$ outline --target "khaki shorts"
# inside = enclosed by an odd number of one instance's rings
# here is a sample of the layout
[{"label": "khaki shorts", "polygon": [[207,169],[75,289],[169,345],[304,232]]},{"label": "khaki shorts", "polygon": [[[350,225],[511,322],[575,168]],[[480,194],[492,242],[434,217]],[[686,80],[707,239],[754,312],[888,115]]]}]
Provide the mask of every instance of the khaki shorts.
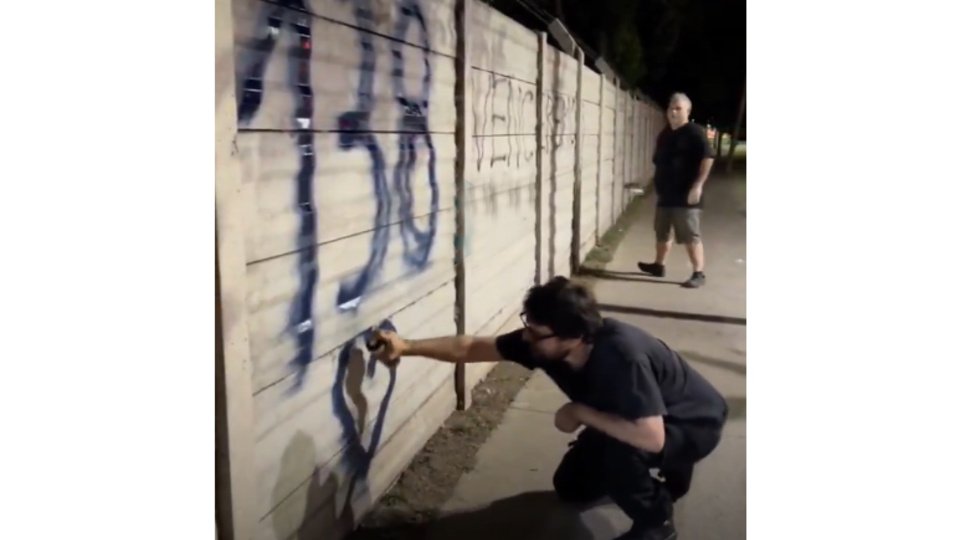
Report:
[{"label": "khaki shorts", "polygon": [[669,241],[671,230],[675,230],[676,242],[680,244],[698,243],[701,239],[700,230],[700,220],[701,210],[697,208],[674,207],[670,208],[657,207],[654,222],[654,228],[657,242],[664,243]]}]

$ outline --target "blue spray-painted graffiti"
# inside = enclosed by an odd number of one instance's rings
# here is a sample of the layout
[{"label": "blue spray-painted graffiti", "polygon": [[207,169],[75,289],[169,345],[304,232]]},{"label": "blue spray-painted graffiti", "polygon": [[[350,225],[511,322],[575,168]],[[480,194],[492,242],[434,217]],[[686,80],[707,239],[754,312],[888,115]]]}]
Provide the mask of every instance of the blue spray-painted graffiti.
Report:
[{"label": "blue spray-painted graffiti", "polygon": [[[300,155],[300,166],[297,177],[297,204],[300,221],[298,242],[300,281],[290,321],[298,343],[298,353],[294,360],[295,365],[304,366],[312,361],[315,330],[313,315],[314,291],[320,275],[316,256],[317,248],[317,238],[313,180],[316,163],[312,122],[314,109],[312,89],[310,83],[310,59],[312,47],[312,37],[308,17],[302,17],[294,26],[299,36],[300,48],[294,52],[297,68],[295,78],[300,100],[296,113],[296,118],[300,131],[297,136]],[[302,384],[302,369],[297,380],[297,384]]]},{"label": "blue spray-painted graffiti", "polygon": [[338,123],[340,130],[339,149],[348,150],[358,147],[366,150],[370,157],[377,208],[374,220],[374,232],[368,260],[358,275],[341,283],[336,302],[343,309],[349,309],[357,306],[364,293],[377,276],[383,266],[389,240],[389,221],[391,210],[391,197],[387,186],[384,157],[376,138],[370,130],[369,122],[374,103],[373,90],[376,56],[373,41],[373,16],[370,0],[355,0],[354,5],[354,15],[360,30],[357,34],[361,52],[360,77],[357,93],[357,110],[342,113]]},{"label": "blue spray-painted graffiti", "polygon": [[[427,121],[432,74],[429,56],[430,46],[427,27],[419,2],[415,0],[407,0],[401,4],[401,15],[398,19],[394,37],[401,40],[405,38],[412,18],[419,22],[424,68],[421,96],[415,98],[408,94],[404,84],[404,60],[402,46],[395,41],[393,45],[393,68],[392,73],[394,92],[398,103],[402,109],[400,124],[400,158],[395,169],[394,184],[400,198],[401,233],[403,238],[405,260],[416,268],[423,268],[428,261],[436,231],[437,214],[439,198],[436,174],[436,155]],[[429,160],[428,169],[431,200],[428,228],[424,231],[419,230],[414,222],[413,213],[412,172],[417,158],[416,145],[417,138],[422,139],[428,150]]]},{"label": "blue spray-painted graffiti", "polygon": [[[362,440],[363,429],[366,423],[365,400],[360,390],[361,377],[351,376],[351,371],[358,372],[363,371],[369,380],[375,376],[378,361],[372,354],[364,361],[366,347],[371,338],[372,331],[368,330],[354,337],[345,344],[338,357],[337,369],[332,393],[333,411],[341,425],[345,459],[354,479],[365,477],[380,442],[388,408],[395,387],[397,375],[395,366],[389,367],[389,380],[386,392],[381,400],[368,445],[365,449]],[[384,320],[377,327],[382,330],[397,331],[391,320]],[[348,397],[354,401],[356,407],[360,412],[355,419],[347,403]]]},{"label": "blue spray-painted graffiti", "polygon": [[[412,18],[419,23],[425,71],[421,96],[411,98],[404,85],[404,59],[402,43],[394,41],[391,49],[393,60],[391,75],[395,97],[401,109],[399,124],[399,157],[394,170],[393,186],[399,199],[399,215],[404,261],[416,269],[423,269],[428,262],[435,235],[439,199],[436,175],[436,155],[427,123],[430,87],[432,83],[428,31],[418,0],[401,0],[400,11],[393,37],[401,41],[405,38]],[[370,0],[354,0],[354,15],[359,28],[358,41],[361,53],[360,68],[360,82],[357,93],[357,109],[341,114],[339,122],[341,133],[339,147],[345,151],[362,146],[370,155],[374,189],[377,202],[377,209],[374,220],[374,233],[367,262],[358,274],[342,282],[337,297],[337,306],[342,310],[352,310],[358,307],[364,295],[382,270],[389,243],[389,221],[392,204],[392,195],[387,188],[385,166],[382,152],[374,134],[370,132],[369,120],[373,105],[373,92],[376,56],[373,41],[373,15]],[[412,180],[417,157],[416,141],[421,138],[429,153],[428,170],[431,199],[427,230],[420,230],[414,222]]]},{"label": "blue spray-painted graffiti", "polygon": [[[314,175],[317,167],[313,125],[314,97],[310,77],[311,54],[313,46],[310,14],[303,0],[280,0],[264,8],[265,35],[253,45],[254,60],[244,74],[238,105],[238,120],[241,126],[249,125],[261,107],[265,91],[264,74],[279,39],[285,19],[298,38],[288,54],[292,58],[289,86],[299,96],[293,119],[300,164],[296,178],[296,208],[300,218],[297,245],[299,280],[287,327],[297,340],[297,352],[291,362],[294,378],[291,393],[302,388],[308,367],[314,359],[314,342],[317,326],[314,310],[314,296],[319,278],[317,221],[314,191]],[[391,73],[395,98],[401,109],[399,123],[399,156],[393,174],[393,187],[399,200],[398,209],[404,261],[416,269],[423,269],[428,262],[435,237],[439,199],[436,172],[436,156],[427,121],[432,81],[428,29],[418,0],[399,0],[399,15],[394,31],[397,40],[405,39],[412,21],[420,28],[425,72],[420,95],[413,96],[405,89],[403,44],[395,41],[392,46],[393,63]],[[335,302],[340,310],[355,309],[383,268],[389,241],[392,200],[384,155],[370,124],[374,103],[374,87],[376,70],[375,27],[371,0],[353,0],[360,54],[356,110],[345,112],[338,117],[339,136],[338,145],[341,150],[363,149],[369,154],[376,202],[373,237],[369,256],[362,270],[355,276],[342,282]],[[421,142],[428,150],[428,171],[431,196],[428,223],[424,231],[416,226],[413,213],[414,200],[412,185],[418,155],[417,142]]]},{"label": "blue spray-painted graffiti", "polygon": [[252,64],[242,83],[242,92],[238,106],[238,121],[241,126],[248,124],[252,119],[260,107],[264,90],[263,77],[268,61],[275,46],[281,29],[283,15],[286,11],[281,7],[274,5],[266,16],[266,35],[257,42],[253,48],[257,54],[256,60]]},{"label": "blue spray-painted graffiti", "polygon": [[295,134],[300,163],[297,175],[296,206],[300,218],[297,238],[299,279],[298,289],[291,310],[288,327],[297,340],[297,352],[292,362],[295,372],[294,388],[301,386],[306,369],[313,358],[313,343],[316,329],[313,314],[314,293],[319,277],[319,271],[316,259],[317,239],[313,178],[316,167],[316,156],[312,126],[314,103],[310,74],[310,66],[313,43],[310,17],[302,0],[281,0],[278,6],[269,8],[267,15],[266,35],[254,46],[259,55],[244,79],[242,96],[238,105],[238,121],[243,125],[248,124],[259,110],[264,92],[263,75],[280,33],[284,16],[296,34],[296,42],[289,53],[293,60],[289,84],[297,93],[298,101],[294,114]]},{"label": "blue spray-painted graffiti", "polygon": [[[387,412],[396,384],[396,366],[388,366],[389,376],[386,392],[381,401],[367,446],[363,442],[363,432],[366,425],[367,401],[361,390],[364,378],[372,379],[375,375],[378,362],[371,354],[365,363],[364,355],[371,338],[372,330],[367,330],[349,340],[343,345],[337,360],[337,367],[332,394],[333,412],[341,426],[341,443],[344,450],[341,465],[341,478],[346,478],[345,501],[342,513],[333,512],[337,522],[345,518],[348,530],[355,526],[352,504],[357,486],[366,479],[382,437]],[[397,331],[391,321],[383,320],[377,328],[384,330]],[[318,484],[325,471],[319,467],[314,467],[313,476]],[[348,399],[352,400],[358,413],[354,416],[348,404]],[[335,491],[338,486],[334,480]]]}]

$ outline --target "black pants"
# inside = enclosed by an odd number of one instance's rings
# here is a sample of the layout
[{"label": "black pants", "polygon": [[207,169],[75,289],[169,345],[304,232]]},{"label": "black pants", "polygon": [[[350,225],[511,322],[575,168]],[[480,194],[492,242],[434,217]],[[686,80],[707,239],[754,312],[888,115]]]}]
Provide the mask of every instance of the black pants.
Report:
[{"label": "black pants", "polygon": [[[713,451],[719,443],[723,424],[715,423],[689,423],[665,423],[666,443],[662,452],[654,454],[639,450],[595,430],[587,429],[572,444],[555,473],[553,481],[556,492],[562,500],[576,504],[589,504],[607,495],[636,523],[643,525],[657,525],[672,517],[673,503],[689,491],[695,464]],[[659,468],[663,482],[653,478],[650,473],[651,468]]]}]

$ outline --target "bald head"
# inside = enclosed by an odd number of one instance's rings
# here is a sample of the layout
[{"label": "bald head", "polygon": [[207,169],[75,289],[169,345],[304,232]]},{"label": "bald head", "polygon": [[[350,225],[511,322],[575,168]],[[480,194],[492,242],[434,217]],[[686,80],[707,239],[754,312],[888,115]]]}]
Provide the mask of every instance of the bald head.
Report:
[{"label": "bald head", "polygon": [[680,93],[675,93],[671,96],[667,112],[667,117],[672,129],[676,129],[688,123],[692,107],[692,103],[690,99],[686,94]]}]

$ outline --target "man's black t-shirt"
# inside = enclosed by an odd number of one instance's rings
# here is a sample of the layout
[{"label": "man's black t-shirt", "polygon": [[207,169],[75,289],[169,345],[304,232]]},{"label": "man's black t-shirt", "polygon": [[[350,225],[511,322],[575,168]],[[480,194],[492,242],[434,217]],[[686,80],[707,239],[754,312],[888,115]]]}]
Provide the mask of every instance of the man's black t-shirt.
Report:
[{"label": "man's black t-shirt", "polygon": [[595,339],[589,359],[581,370],[575,370],[563,361],[540,361],[533,357],[519,330],[497,337],[497,347],[501,356],[531,369],[541,368],[572,401],[579,402],[601,411],[629,419],[662,415],[667,422],[703,421],[723,423],[727,413],[727,406],[723,398],[706,379],[690,367],[688,363],[661,341],[643,330],[611,318],[605,318],[602,328]]},{"label": "man's black t-shirt", "polygon": [[662,207],[701,207],[700,203],[692,206],[687,203],[689,192],[697,178],[702,160],[715,157],[715,152],[703,128],[696,124],[690,122],[674,130],[668,125],[658,136],[653,159],[655,166],[654,182],[658,198],[658,205]]}]

